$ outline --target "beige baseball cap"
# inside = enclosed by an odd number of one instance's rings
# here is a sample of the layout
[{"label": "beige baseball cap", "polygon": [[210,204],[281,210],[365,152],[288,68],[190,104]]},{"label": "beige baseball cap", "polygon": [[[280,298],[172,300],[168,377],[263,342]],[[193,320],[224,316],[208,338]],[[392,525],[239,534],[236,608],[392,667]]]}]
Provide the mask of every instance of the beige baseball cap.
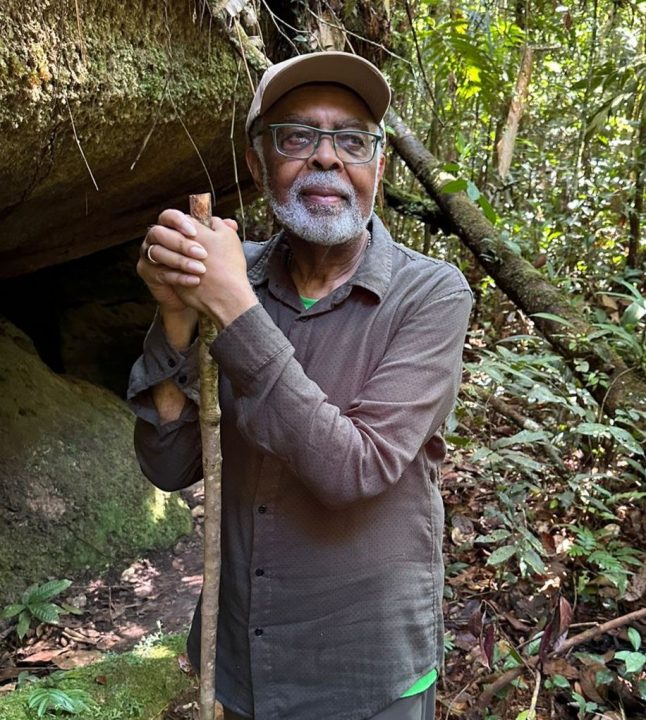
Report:
[{"label": "beige baseball cap", "polygon": [[246,131],[248,135],[254,121],[261,116],[277,101],[289,91],[301,85],[309,83],[326,82],[339,84],[349,88],[362,98],[372,113],[376,122],[380,124],[390,104],[391,90],[384,76],[371,62],[353,54],[335,51],[326,51],[297,56],[271,66],[262,76],[249,110],[246,122]]}]

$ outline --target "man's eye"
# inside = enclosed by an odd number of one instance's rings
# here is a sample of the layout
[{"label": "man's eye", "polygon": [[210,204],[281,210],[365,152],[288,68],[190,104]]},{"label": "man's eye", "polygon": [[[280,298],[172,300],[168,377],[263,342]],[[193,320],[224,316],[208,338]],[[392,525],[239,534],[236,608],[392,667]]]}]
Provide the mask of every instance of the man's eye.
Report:
[{"label": "man's eye", "polygon": [[358,133],[344,133],[337,135],[337,143],[343,147],[346,151],[362,151],[368,148],[370,141],[369,136]]},{"label": "man's eye", "polygon": [[285,132],[280,142],[285,146],[291,147],[304,146],[313,142],[313,133],[309,131],[301,129],[293,129]]}]

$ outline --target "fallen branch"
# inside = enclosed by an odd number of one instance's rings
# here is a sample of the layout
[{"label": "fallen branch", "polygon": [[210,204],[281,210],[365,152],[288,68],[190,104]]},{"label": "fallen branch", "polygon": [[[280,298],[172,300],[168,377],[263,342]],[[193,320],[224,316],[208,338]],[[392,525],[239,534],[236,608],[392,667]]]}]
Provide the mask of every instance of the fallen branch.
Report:
[{"label": "fallen branch", "polygon": [[[573,373],[577,375],[595,398],[612,416],[620,409],[646,409],[646,380],[637,368],[629,368],[621,357],[602,339],[588,340],[593,329],[567,295],[552,284],[508,243],[465,192],[445,192],[443,188],[456,178],[444,170],[441,162],[433,156],[398,116],[390,109],[385,118],[388,126],[392,131],[388,138],[395,149],[445,216],[451,229],[472,252],[482,267],[495,281],[498,287],[526,314],[531,317],[542,334],[560,355],[568,361]],[[590,369],[603,374],[608,378],[606,385],[592,385],[578,360],[586,360]],[[539,312],[549,317],[535,317]],[[562,320],[553,320],[555,315]]]},{"label": "fallen branch", "polygon": [[384,199],[389,207],[402,215],[415,218],[429,226],[431,232],[436,233],[439,229],[448,234],[451,230],[445,216],[434,202],[405,191],[385,179],[383,181]]},{"label": "fallen branch", "polygon": [[[554,658],[565,654],[572,649],[596,637],[646,617],[646,608],[642,608],[591,628],[568,639],[558,648],[549,653],[548,658]],[[488,707],[496,694],[502,690],[523,674],[526,670],[526,666],[519,666],[508,671],[499,677],[480,694],[478,702],[480,707]],[[539,657],[535,656],[528,660],[529,667],[533,668],[538,665]]]}]

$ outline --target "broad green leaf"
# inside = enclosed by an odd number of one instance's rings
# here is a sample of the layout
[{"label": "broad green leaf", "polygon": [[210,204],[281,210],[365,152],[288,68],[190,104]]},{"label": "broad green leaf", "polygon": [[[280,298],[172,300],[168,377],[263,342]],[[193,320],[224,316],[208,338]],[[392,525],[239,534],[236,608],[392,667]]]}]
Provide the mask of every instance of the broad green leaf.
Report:
[{"label": "broad green leaf", "polygon": [[28,604],[31,593],[35,591],[38,586],[38,584],[33,584],[26,588],[21,597],[22,601],[25,605]]},{"label": "broad green leaf", "polygon": [[552,684],[558,687],[563,688],[569,688],[570,684],[568,680],[563,676],[558,673],[551,678]]},{"label": "broad green leaf", "polygon": [[629,641],[630,641],[635,651],[639,650],[641,646],[642,640],[640,633],[633,627],[629,627],[627,631]]},{"label": "broad green leaf", "polygon": [[496,529],[489,533],[485,535],[480,535],[476,538],[474,542],[479,543],[492,543],[499,542],[504,539],[508,538],[511,534],[510,531],[503,528],[499,528],[501,529]]},{"label": "broad green leaf", "polygon": [[442,192],[449,193],[454,193],[466,190],[467,188],[467,180],[460,178],[458,179],[452,180],[447,183],[441,188]]},{"label": "broad green leaf", "polygon": [[35,617],[42,622],[49,624],[57,624],[61,610],[58,606],[50,603],[42,603],[29,608],[30,610],[34,617]]},{"label": "broad green leaf", "polygon": [[611,427],[601,423],[582,423],[572,429],[576,432],[583,435],[595,437],[609,437]]},{"label": "broad green leaf", "polygon": [[526,548],[518,553],[519,555],[526,564],[530,566],[533,571],[538,574],[541,574],[545,572],[545,565],[543,561],[536,551],[530,548]]},{"label": "broad green leaf", "polygon": [[479,198],[481,194],[477,187],[472,181],[468,181],[467,184],[466,191],[467,195],[471,201],[476,202]]},{"label": "broad green leaf", "polygon": [[626,671],[631,674],[640,672],[646,664],[646,654],[629,651],[620,651],[615,654],[615,658],[618,659],[623,660],[626,666]]},{"label": "broad green leaf", "polygon": [[65,590],[73,583],[69,580],[63,579],[61,580],[53,580],[45,583],[33,589],[28,596],[27,603],[31,605],[44,602],[51,599]]},{"label": "broad green leaf", "polygon": [[61,602],[61,607],[65,612],[76,615],[83,615],[85,611],[82,609],[71,605],[67,603]]},{"label": "broad green leaf", "polygon": [[480,194],[478,198],[478,202],[485,216],[492,224],[496,223],[498,219],[498,215],[489,201],[483,194]]},{"label": "broad green leaf", "polygon": [[551,439],[548,433],[544,430],[536,431],[523,430],[509,437],[502,437],[492,443],[492,447],[497,449],[517,444],[531,444],[537,442],[549,442]]},{"label": "broad green leaf", "polygon": [[31,617],[27,610],[23,610],[19,616],[16,632],[21,641],[26,634],[28,630],[30,625]]},{"label": "broad green leaf", "polygon": [[13,604],[5,607],[0,615],[0,618],[7,619],[14,617],[24,610],[25,606],[22,604]]},{"label": "broad green leaf", "polygon": [[631,433],[624,429],[616,426],[609,426],[608,430],[613,437],[622,445],[631,452],[642,455],[644,454],[644,450],[631,434]]},{"label": "broad green leaf", "polygon": [[544,313],[534,313],[529,317],[536,318],[540,318],[550,320],[557,323],[561,324],[572,329],[575,329],[575,325],[570,321],[557,315],[550,313]]},{"label": "broad green leaf", "polygon": [[624,312],[621,318],[622,325],[626,327],[634,327],[645,314],[646,316],[646,308],[637,302],[633,302]]},{"label": "broad green leaf", "polygon": [[517,547],[513,545],[507,545],[496,549],[487,559],[486,564],[494,566],[501,564],[505,562],[515,555],[517,551]]}]

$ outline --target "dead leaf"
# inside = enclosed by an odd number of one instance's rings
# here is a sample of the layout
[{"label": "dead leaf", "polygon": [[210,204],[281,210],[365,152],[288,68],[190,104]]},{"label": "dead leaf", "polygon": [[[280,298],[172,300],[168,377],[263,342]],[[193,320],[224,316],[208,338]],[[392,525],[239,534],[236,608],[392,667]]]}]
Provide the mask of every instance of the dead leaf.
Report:
[{"label": "dead leaf", "polygon": [[542,663],[546,661],[547,656],[552,650],[556,650],[562,645],[566,638],[568,630],[572,620],[573,614],[572,606],[567,599],[561,596],[559,599],[551,620],[545,628],[540,644],[538,653]]},{"label": "dead leaf", "polygon": [[468,623],[468,629],[474,636],[478,637],[481,635],[485,619],[486,619],[486,612],[481,604],[478,608],[476,608],[470,617]]},{"label": "dead leaf", "polygon": [[99,651],[95,650],[72,650],[58,656],[53,661],[56,666],[63,670],[67,670],[88,665],[102,658],[103,654]]},{"label": "dead leaf", "polygon": [[606,669],[601,663],[595,663],[582,668],[579,677],[582,693],[585,698],[601,705],[605,705],[607,700],[607,686],[601,685],[597,682],[597,673]]},{"label": "dead leaf", "polygon": [[551,659],[547,659],[543,665],[543,670],[547,676],[561,675],[569,680],[577,679],[579,675],[579,671],[564,658],[555,658]]},{"label": "dead leaf", "polygon": [[456,513],[451,516],[451,538],[453,543],[459,546],[467,544],[472,544],[475,537],[475,532],[473,523],[467,516]]},{"label": "dead leaf", "polygon": [[38,665],[53,662],[56,657],[65,651],[65,648],[59,647],[51,647],[32,653],[21,658],[21,662],[27,664],[34,664]]},{"label": "dead leaf", "polygon": [[480,646],[488,668],[491,669],[493,660],[494,642],[494,628],[493,624],[490,624],[485,627],[484,631],[481,635],[480,640]]},{"label": "dead leaf", "polygon": [[646,592],[646,563],[640,568],[639,572],[632,576],[632,577],[625,595],[625,600],[629,602],[633,602],[641,599]]},{"label": "dead leaf", "polygon": [[192,665],[186,654],[182,654],[177,657],[178,665],[181,671],[185,673],[190,675],[194,674],[193,666]]}]

